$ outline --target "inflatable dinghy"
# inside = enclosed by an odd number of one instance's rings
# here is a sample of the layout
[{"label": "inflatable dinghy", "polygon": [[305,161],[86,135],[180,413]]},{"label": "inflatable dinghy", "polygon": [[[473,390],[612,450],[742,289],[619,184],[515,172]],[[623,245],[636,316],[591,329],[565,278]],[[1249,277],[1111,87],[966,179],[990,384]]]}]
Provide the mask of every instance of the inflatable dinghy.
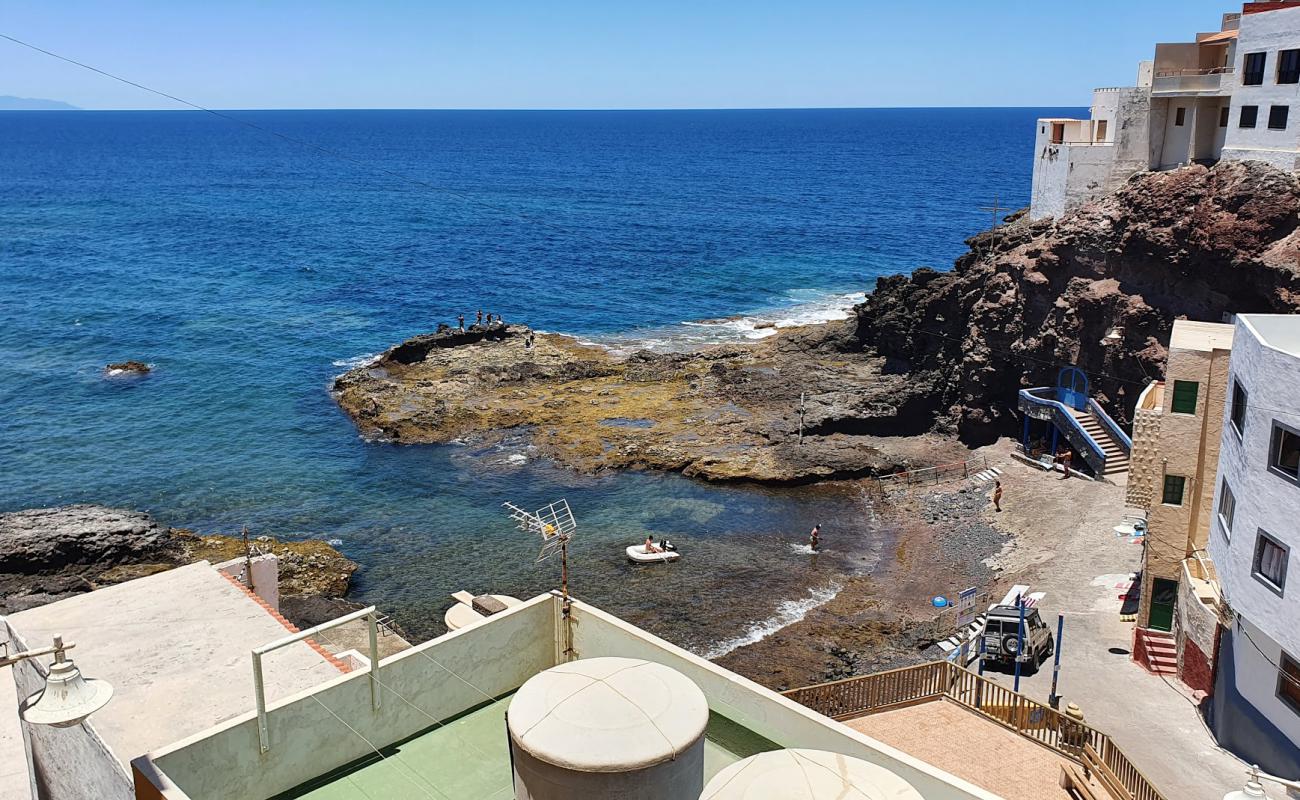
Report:
[{"label": "inflatable dinghy", "polygon": [[626,548],[626,553],[629,560],[635,563],[654,563],[674,561],[680,559],[680,554],[674,549],[663,552],[646,552],[644,545],[633,545]]}]

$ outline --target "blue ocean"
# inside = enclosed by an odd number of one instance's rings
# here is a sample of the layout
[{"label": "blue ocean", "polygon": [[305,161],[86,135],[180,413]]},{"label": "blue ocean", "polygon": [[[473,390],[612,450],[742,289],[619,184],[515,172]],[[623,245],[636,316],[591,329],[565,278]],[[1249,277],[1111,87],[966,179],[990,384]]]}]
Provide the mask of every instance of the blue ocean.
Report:
[{"label": "blue ocean", "polygon": [[[847,110],[558,112],[462,111],[228,111],[249,126],[199,112],[2,112],[0,123],[0,511],[83,501],[143,509],[170,524],[201,530],[329,539],[361,566],[354,583],[356,600],[379,603],[417,637],[437,634],[451,591],[493,591],[529,596],[556,585],[557,565],[535,563],[537,545],[511,528],[499,505],[506,499],[530,507],[567,497],[581,523],[573,554],[573,591],[699,652],[716,654],[760,636],[831,595],[844,575],[888,557],[887,531],[854,485],[789,489],[705,485],[673,475],[639,473],[579,476],[532,458],[527,445],[399,447],[363,441],[329,396],[330,378],[394,343],[476,310],[619,348],[671,348],[759,335],[757,320],[789,324],[842,317],[878,277],[926,265],[945,269],[992,217],[980,207],[1027,205],[1035,118],[1079,113],[1079,109],[867,109]],[[670,568],[637,571],[620,560],[623,547],[648,533],[676,538],[689,556]],[[155,371],[139,379],[105,378],[106,362],[145,360]],[[828,555],[810,559],[797,545],[816,521],[826,533]]]}]

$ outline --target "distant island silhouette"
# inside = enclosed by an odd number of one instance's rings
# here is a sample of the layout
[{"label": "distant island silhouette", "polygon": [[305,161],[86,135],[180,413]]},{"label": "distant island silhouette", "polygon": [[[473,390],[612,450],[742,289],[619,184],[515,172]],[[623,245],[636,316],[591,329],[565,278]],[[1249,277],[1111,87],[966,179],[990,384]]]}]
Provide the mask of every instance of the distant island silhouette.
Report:
[{"label": "distant island silhouette", "polygon": [[26,98],[14,96],[0,95],[0,110],[81,110],[75,106],[61,101],[36,98]]}]

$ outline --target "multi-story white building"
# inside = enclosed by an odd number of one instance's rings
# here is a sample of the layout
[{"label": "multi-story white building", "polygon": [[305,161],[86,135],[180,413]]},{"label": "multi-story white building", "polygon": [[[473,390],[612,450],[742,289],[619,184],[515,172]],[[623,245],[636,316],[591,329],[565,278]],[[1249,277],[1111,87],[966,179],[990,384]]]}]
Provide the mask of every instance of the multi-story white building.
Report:
[{"label": "multi-story white building", "polygon": [[1300,775],[1300,401],[1300,315],[1238,315],[1230,365],[1209,544],[1226,610],[1226,629],[1220,639],[1211,722],[1221,743],[1277,775]]},{"label": "multi-story white building", "polygon": [[1222,154],[1222,158],[1264,160],[1282,169],[1295,170],[1300,152],[1300,46],[1300,3],[1294,2],[1246,3],[1240,22],[1230,112]]},{"label": "multi-story white building", "polygon": [[1138,171],[1171,169],[1193,163],[1212,163],[1220,159],[1263,160],[1281,168],[1296,169],[1300,148],[1300,123],[1292,119],[1291,108],[1300,105],[1300,3],[1295,0],[1245,3],[1241,12],[1224,14],[1219,31],[1198,34],[1192,42],[1156,44],[1153,60],[1140,63],[1136,87],[1096,89],[1088,120],[1048,118],[1037,121],[1030,218],[1055,217],[1108,193]]}]

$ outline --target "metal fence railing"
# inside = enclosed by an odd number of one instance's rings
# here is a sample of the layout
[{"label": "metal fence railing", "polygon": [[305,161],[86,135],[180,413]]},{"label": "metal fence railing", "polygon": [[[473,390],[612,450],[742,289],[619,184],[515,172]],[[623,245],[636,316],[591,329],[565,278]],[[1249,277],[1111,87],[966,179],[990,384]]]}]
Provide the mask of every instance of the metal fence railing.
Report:
[{"label": "metal fence railing", "polygon": [[963,461],[905,470],[875,477],[877,486],[882,489],[906,486],[938,484],[945,480],[968,478],[979,473],[988,467],[987,456],[980,455]]}]

